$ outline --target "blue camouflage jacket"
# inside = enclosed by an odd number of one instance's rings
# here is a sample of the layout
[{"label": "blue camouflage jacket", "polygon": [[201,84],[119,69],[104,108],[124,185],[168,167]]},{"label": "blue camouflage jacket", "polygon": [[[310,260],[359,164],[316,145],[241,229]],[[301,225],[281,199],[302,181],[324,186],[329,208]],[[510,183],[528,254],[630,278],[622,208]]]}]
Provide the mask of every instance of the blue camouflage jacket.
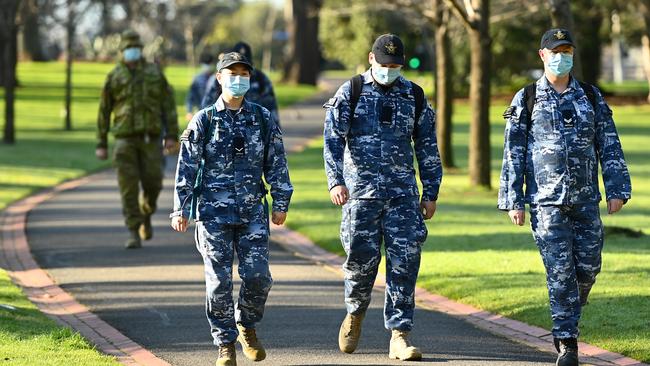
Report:
[{"label": "blue camouflage jacket", "polygon": [[436,201],[442,177],[442,170],[437,146],[435,122],[435,113],[425,100],[419,120],[415,122],[415,99],[411,90],[411,82],[401,77],[389,88],[385,90],[375,82],[369,69],[363,75],[363,86],[355,111],[351,111],[350,105],[351,81],[343,84],[336,93],[323,107],[327,109],[324,127],[324,158],[329,190],[338,185],[345,185],[349,189],[351,198],[360,199],[387,199],[405,196],[419,196],[415,175],[413,150],[417,159],[420,177],[423,187],[422,200]]},{"label": "blue camouflage jacket", "polygon": [[[272,83],[268,77],[261,70],[253,70],[250,81],[250,88],[246,94],[246,98],[251,102],[258,104],[269,110],[274,118],[279,122],[279,115],[277,103]],[[207,81],[205,88],[205,93],[201,102],[201,107],[204,108],[214,103],[221,94],[221,87],[216,78],[214,72]]]},{"label": "blue camouflage jacket", "polygon": [[[289,176],[281,129],[275,122],[267,109],[245,100],[239,112],[228,111],[221,96],[216,102],[212,111],[212,121],[208,120],[209,110],[212,106],[201,110],[195,115],[182,135],[175,181],[174,210],[173,216],[189,217],[194,185],[201,160],[205,160],[202,178],[201,191],[197,204],[196,220],[229,223],[247,222],[256,205],[261,204],[265,191],[262,178],[270,185],[270,190],[273,201],[273,211],[287,212],[293,189]],[[267,130],[263,131],[265,124]]]},{"label": "blue camouflage jacket", "polygon": [[612,116],[612,111],[596,88],[597,105],[593,108],[588,98],[578,82],[572,77],[567,89],[561,94],[557,93],[544,75],[536,83],[536,99],[529,123],[523,89],[516,94],[506,114],[505,144],[497,207],[502,210],[523,210],[525,203],[536,205],[565,205],[598,202],[602,199],[598,187],[598,161],[601,166],[607,200],[616,198],[626,201],[631,197],[631,182],[619,139]]},{"label": "blue camouflage jacket", "polygon": [[207,88],[208,81],[213,73],[209,72],[201,72],[195,76],[190,86],[186,99],[186,108],[188,113],[193,113],[194,107],[195,105],[199,109],[201,109],[201,103],[203,99],[205,92]]}]

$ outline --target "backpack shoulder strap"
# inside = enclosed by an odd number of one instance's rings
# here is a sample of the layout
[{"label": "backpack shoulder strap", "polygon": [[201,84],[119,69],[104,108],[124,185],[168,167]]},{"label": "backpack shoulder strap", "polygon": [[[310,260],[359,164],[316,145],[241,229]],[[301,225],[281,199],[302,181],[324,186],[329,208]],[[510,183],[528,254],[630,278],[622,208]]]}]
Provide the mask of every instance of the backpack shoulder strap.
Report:
[{"label": "backpack shoulder strap", "polygon": [[214,133],[214,125],[215,125],[212,120],[215,111],[215,107],[213,103],[210,107],[206,112],[208,121],[208,126],[206,137],[208,137],[208,141],[204,139],[204,146],[208,144],[210,137],[211,139]]},{"label": "backpack shoulder strap", "polygon": [[595,110],[597,105],[596,96],[595,90],[593,85],[580,81],[578,83],[585,93],[591,105],[595,112]]},{"label": "backpack shoulder strap", "polygon": [[349,102],[350,104],[351,116],[353,115],[359,100],[362,89],[363,83],[362,76],[363,75],[359,74],[354,76],[354,77],[350,79],[351,85],[350,99]]},{"label": "backpack shoulder strap", "polygon": [[413,82],[411,82],[412,87],[411,89],[411,93],[413,94],[415,101],[415,118],[416,124],[419,119],[423,110],[423,106],[425,99],[424,91],[423,90],[420,86]]},{"label": "backpack shoulder strap", "polygon": [[524,92],[523,97],[526,107],[527,111],[526,128],[527,131],[530,130],[532,120],[531,118],[535,103],[536,95],[536,82],[528,85],[524,88]]}]

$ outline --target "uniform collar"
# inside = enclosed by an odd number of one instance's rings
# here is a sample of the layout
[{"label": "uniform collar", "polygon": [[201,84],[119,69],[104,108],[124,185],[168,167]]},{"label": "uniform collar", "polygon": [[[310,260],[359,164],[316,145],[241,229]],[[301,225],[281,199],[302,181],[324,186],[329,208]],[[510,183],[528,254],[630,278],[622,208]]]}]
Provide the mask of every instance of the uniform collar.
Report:
[{"label": "uniform collar", "polygon": [[[214,105],[217,112],[221,112],[227,109],[225,103],[222,98],[221,94]],[[245,96],[240,110],[244,111],[249,112],[253,111],[252,103],[247,100]]]},{"label": "uniform collar", "polygon": [[[544,74],[537,82],[537,87],[538,91],[544,91],[550,93],[558,94],[553,87]],[[573,76],[569,76],[569,82],[567,88],[563,93],[572,92],[579,90],[579,85],[577,80]]]}]

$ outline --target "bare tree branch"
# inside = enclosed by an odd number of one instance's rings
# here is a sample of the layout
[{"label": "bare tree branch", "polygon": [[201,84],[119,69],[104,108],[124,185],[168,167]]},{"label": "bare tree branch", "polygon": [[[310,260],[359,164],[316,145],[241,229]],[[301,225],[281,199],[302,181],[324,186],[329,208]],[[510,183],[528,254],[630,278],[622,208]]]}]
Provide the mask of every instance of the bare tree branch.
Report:
[{"label": "bare tree branch", "polygon": [[460,21],[467,27],[471,28],[475,28],[476,26],[469,18],[465,8],[456,1],[458,0],[444,0],[447,5]]}]

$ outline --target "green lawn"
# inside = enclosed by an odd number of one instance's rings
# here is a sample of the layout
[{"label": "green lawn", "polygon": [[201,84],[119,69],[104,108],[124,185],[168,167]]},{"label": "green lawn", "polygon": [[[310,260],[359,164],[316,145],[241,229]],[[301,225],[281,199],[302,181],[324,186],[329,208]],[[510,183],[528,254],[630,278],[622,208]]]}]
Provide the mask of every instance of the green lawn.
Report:
[{"label": "green lawn", "polygon": [[[97,161],[94,155],[96,120],[99,95],[106,75],[114,65],[110,64],[78,63],[74,65],[73,81],[74,85],[72,114],[74,131],[64,131],[62,114],[65,76],[63,63],[18,63],[18,76],[21,86],[17,89],[16,116],[16,145],[8,146],[0,143],[0,210],[10,203],[41,189],[108,167],[110,163]],[[0,307],[0,355],[10,358],[5,363],[13,365],[66,365],[73,364],[86,365],[117,364],[111,359],[96,352],[76,333],[58,326],[36,310],[15,286],[8,279],[6,272],[0,269],[0,304],[6,304],[16,307],[17,311],[10,311]],[[185,116],[184,101],[194,70],[181,66],[170,66],[164,71],[176,92],[176,102],[180,120]],[[275,85],[279,105],[283,107],[316,93],[315,87]],[[0,92],[0,110],[4,111],[4,93],[3,88]]]},{"label": "green lawn", "polygon": [[10,304],[14,309],[0,307],[0,363],[6,365],[119,365],[113,357],[105,356],[97,352],[83,337],[67,328],[60,327],[46,317],[24,296],[20,290],[12,284],[6,272],[0,270],[0,304]]},{"label": "green lawn", "polygon": [[[443,179],[438,208],[433,220],[428,222],[429,236],[424,247],[419,284],[428,290],[477,307],[535,325],[551,329],[544,269],[528,227],[514,227],[505,214],[496,209],[496,188],[490,191],[469,189],[466,169],[469,111],[467,104],[457,104],[454,119],[455,162],[462,169],[446,173]],[[650,361],[650,226],[650,151],[648,147],[650,106],[618,106],[613,108],[633,180],[633,197],[619,214],[607,216],[605,205],[600,204],[605,226],[619,226],[644,231],[647,235],[637,239],[616,235],[607,235],[602,269],[581,322],[582,340],[644,361]],[[289,162],[295,191],[288,219],[289,226],[302,232],[324,248],[342,255],[339,237],[340,209],[330,203],[323,169],[321,140],[313,142],[305,152],[290,157]],[[504,122],[500,116],[506,105],[495,105],[492,109],[492,184],[497,185],[501,164]]]}]

